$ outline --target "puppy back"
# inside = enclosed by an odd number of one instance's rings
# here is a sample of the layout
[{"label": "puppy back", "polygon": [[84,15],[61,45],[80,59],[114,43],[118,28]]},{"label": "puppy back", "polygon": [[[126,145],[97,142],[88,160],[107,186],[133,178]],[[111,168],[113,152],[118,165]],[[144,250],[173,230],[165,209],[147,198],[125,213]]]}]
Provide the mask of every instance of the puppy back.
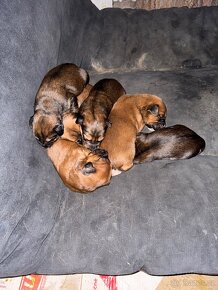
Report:
[{"label": "puppy back", "polygon": [[90,93],[91,96],[93,94],[97,91],[102,92],[107,95],[107,97],[112,101],[110,102],[115,103],[119,97],[125,94],[126,94],[126,92],[120,82],[115,79],[110,79],[104,78],[106,79],[102,79],[95,84],[92,89]]},{"label": "puppy back", "polygon": [[83,69],[74,64],[69,63],[65,63],[57,66],[51,69],[45,76],[42,81],[36,96],[36,101],[40,99],[43,96],[51,96],[58,99],[65,98],[69,97],[68,93],[72,94],[76,96],[80,94],[89,81],[89,76],[87,72]]},{"label": "puppy back", "polygon": [[187,127],[183,125],[176,125],[160,129],[151,133],[145,133],[141,132],[137,135],[135,144],[136,148],[135,160],[134,161],[135,164],[144,162],[148,161],[164,159],[168,158],[171,159],[187,159],[193,157],[202,152],[205,148],[205,142],[203,138],[193,131]]},{"label": "puppy back", "polygon": [[111,110],[113,105],[118,99],[120,97],[126,93],[125,90],[121,84],[115,79],[103,79],[99,81],[92,87],[92,88],[90,92],[89,97],[85,100],[81,106],[80,111],[82,113],[89,109],[90,110],[94,112],[99,110],[99,112],[103,110],[104,114],[109,114]]}]

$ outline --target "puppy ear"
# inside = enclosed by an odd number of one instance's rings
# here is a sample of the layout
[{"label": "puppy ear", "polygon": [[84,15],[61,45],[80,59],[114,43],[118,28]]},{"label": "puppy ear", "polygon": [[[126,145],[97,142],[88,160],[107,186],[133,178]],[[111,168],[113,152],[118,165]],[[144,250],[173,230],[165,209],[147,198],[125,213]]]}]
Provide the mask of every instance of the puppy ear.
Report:
[{"label": "puppy ear", "polygon": [[71,98],[70,107],[70,111],[75,114],[78,113],[79,110],[77,97],[76,96],[72,96]]},{"label": "puppy ear", "polygon": [[96,169],[94,167],[92,162],[89,162],[85,164],[83,169],[83,173],[84,175],[88,175],[92,173],[95,173],[96,171]]},{"label": "puppy ear", "polygon": [[53,130],[58,136],[59,136],[63,135],[64,131],[64,127],[63,124],[59,124],[55,126]]},{"label": "puppy ear", "polygon": [[151,104],[153,105],[149,105],[147,108],[147,112],[148,111],[154,115],[157,116],[159,112],[159,105],[155,104]]},{"label": "puppy ear", "polygon": [[77,116],[76,120],[76,124],[78,124],[82,125],[83,123],[83,116],[78,113]]},{"label": "puppy ear", "polygon": [[109,127],[111,127],[112,123],[110,120],[107,120],[106,122],[106,126]]},{"label": "puppy ear", "polygon": [[34,116],[31,116],[29,120],[29,125],[32,129],[33,121]]}]

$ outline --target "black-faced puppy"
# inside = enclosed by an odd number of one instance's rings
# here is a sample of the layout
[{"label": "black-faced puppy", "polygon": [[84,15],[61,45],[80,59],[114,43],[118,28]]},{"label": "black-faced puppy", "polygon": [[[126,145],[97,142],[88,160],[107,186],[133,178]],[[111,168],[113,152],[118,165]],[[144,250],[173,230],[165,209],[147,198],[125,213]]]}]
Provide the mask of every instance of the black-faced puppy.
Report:
[{"label": "black-faced puppy", "polygon": [[172,160],[192,158],[203,151],[205,147],[205,141],[200,136],[190,129],[183,125],[176,125],[160,129],[151,133],[145,133],[141,132],[137,135],[135,144],[136,148],[136,152],[134,160],[134,164],[136,164],[153,161],[153,160],[170,159]]},{"label": "black-faced puppy", "polygon": [[112,175],[112,168],[108,158],[107,152],[105,150],[97,149],[96,151],[92,151],[82,145],[78,144],[78,139],[80,134],[80,130],[79,125],[75,123],[76,119],[70,112],[65,114],[63,120],[64,126],[64,133],[52,146],[47,149],[47,153],[63,182],[70,190],[79,192],[84,193],[90,192],[101,186],[109,184]]},{"label": "black-faced puppy", "polygon": [[156,96],[147,94],[140,94],[138,95],[125,95],[119,98],[117,102],[114,105],[110,114],[109,119],[112,124],[108,129],[100,147],[104,149],[108,152],[109,160],[111,161],[113,169],[118,170],[125,171],[129,169],[133,166],[133,160],[135,156],[135,145],[136,135],[142,130],[145,125],[151,128],[158,129],[165,126],[165,122],[167,109],[162,99]]},{"label": "black-faced puppy", "polygon": [[102,79],[95,84],[91,90],[89,95],[87,99],[83,102],[79,110],[77,118],[77,123],[80,124],[83,141],[84,146],[93,150],[99,147],[100,142],[103,140],[106,131],[110,124],[108,117],[112,108],[114,103],[118,100],[119,97],[125,94],[125,90],[122,86],[117,80],[113,79]]},{"label": "black-faced puppy", "polygon": [[45,76],[40,86],[36,95],[34,107],[34,115],[30,119],[30,124],[32,128],[34,136],[43,147],[49,147],[62,135],[64,131],[62,118],[64,113],[71,107],[71,100],[72,96],[76,96],[80,94],[83,90],[89,79],[87,72],[83,69],[73,64],[65,63],[67,64],[62,64],[50,70]]}]

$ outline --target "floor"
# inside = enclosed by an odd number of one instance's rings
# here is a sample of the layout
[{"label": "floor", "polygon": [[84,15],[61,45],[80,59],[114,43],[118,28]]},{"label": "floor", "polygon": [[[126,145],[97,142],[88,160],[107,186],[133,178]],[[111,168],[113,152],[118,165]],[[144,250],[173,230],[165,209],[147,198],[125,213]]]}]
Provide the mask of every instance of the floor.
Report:
[{"label": "floor", "polygon": [[120,276],[104,276],[88,274],[78,274],[72,275],[52,276],[32,275],[21,277],[0,279],[0,289],[9,290],[82,290],[180,290],[218,290],[218,276],[194,275],[183,275],[163,277],[157,276],[151,276],[141,272],[139,272],[132,275]]}]

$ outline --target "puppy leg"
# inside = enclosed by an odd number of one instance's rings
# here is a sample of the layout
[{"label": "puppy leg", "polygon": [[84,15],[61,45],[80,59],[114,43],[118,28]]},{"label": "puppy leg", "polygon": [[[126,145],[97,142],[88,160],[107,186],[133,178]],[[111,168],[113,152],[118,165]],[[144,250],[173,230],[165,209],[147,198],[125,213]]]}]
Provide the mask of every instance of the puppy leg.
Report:
[{"label": "puppy leg", "polygon": [[144,152],[143,152],[139,154],[136,156],[135,157],[133,162],[135,165],[148,162],[152,162],[154,160],[152,152],[148,151]]}]

